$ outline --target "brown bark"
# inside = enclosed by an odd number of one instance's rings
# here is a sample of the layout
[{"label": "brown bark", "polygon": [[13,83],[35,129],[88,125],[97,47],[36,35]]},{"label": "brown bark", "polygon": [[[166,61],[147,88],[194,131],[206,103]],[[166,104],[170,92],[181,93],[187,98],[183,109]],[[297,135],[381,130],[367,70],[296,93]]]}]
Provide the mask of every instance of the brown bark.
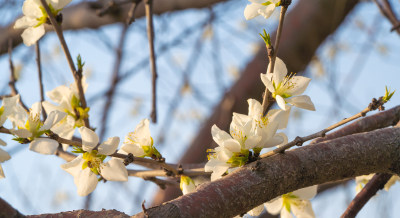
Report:
[{"label": "brown bark", "polygon": [[[335,1],[327,0],[313,1],[312,5],[308,0],[301,0],[297,4],[288,15],[285,21],[278,57],[284,60],[290,72],[299,72],[303,71],[313,56],[316,50],[329,35],[333,33],[358,2],[357,0],[339,0]],[[261,95],[265,88],[260,79],[260,73],[265,73],[268,64],[268,60],[264,44],[262,43],[259,50],[253,59],[244,70],[241,77],[226,94],[219,104],[214,108],[214,112],[199,131],[197,136],[180,161],[182,163],[200,163],[206,161],[206,150],[211,147],[216,147],[211,137],[211,126],[215,124],[222,129],[227,129],[231,120],[232,112],[247,114],[247,110],[248,106],[246,100],[250,98],[261,100]],[[161,203],[175,198],[181,194],[180,190],[171,187],[164,190],[160,190],[153,200],[153,205],[157,205]],[[274,39],[275,35],[270,38]]]},{"label": "brown bark", "polygon": [[[280,195],[305,187],[332,181],[374,173],[400,174],[400,128],[387,128],[365,133],[361,133],[303,147],[289,151],[285,153],[266,158],[243,167],[221,179],[201,186],[194,192],[163,204],[146,210],[147,214],[151,217],[195,217],[232,217],[245,212]],[[136,215],[141,218],[143,213]]]},{"label": "brown bark", "polygon": [[[101,2],[83,2],[66,8],[62,11],[63,19],[62,28],[65,30],[74,30],[86,28],[95,29],[107,25],[119,22],[124,22],[127,16],[129,9],[125,4],[117,8],[110,13],[100,17],[96,13],[97,10],[105,7],[108,1],[104,0],[102,5]],[[154,7],[153,14],[161,14],[166,12],[177,11],[192,8],[203,8],[208,7],[216,3],[222,2],[226,0],[154,0]],[[7,27],[0,27],[0,55],[6,53],[8,48],[8,40],[12,38],[13,48],[22,43],[21,33],[24,30],[20,29],[13,29],[14,22]],[[139,18],[145,16],[145,11],[143,6],[139,6],[136,11],[135,17]],[[52,28],[47,28],[47,31],[52,31]]]}]

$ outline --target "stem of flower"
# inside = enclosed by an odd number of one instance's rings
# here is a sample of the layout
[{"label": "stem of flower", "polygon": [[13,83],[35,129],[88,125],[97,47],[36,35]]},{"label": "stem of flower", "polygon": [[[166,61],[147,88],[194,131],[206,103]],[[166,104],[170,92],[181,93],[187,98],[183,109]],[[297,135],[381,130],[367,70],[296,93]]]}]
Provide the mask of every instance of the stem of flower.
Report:
[{"label": "stem of flower", "polygon": [[[75,67],[74,63],[69,50],[62,32],[62,28],[61,27],[57,22],[55,18],[45,0],[40,0],[46,12],[47,13],[51,23],[55,30],[59,39],[64,52],[68,63],[75,80],[75,82],[77,86],[81,103],[83,109],[87,108],[87,105],[83,89],[81,79],[82,81],[82,72],[78,72]],[[90,128],[90,126],[88,118],[84,118],[85,127]]]},{"label": "stem of flower", "polygon": [[364,109],[360,112],[356,114],[351,117],[344,119],[316,133],[303,137],[297,137],[292,141],[284,145],[264,154],[259,157],[261,158],[265,158],[276,154],[281,153],[290,148],[296,145],[301,146],[304,142],[320,137],[324,137],[326,133],[336,128],[352,121],[361,117],[363,117],[369,112],[377,109],[384,105],[384,101],[383,103],[382,98],[381,96],[380,100],[373,99],[369,106]]},{"label": "stem of flower", "polygon": [[[277,55],[277,53],[279,48],[280,40],[283,28],[284,19],[289,5],[286,5],[281,7],[281,9],[279,23],[274,47],[270,49],[268,49],[269,67],[270,65],[269,71],[266,73],[273,73],[274,69],[275,62]],[[275,100],[270,96],[271,94],[267,88],[266,87],[263,97],[262,106],[264,115],[267,113],[268,109],[271,105],[271,103]]]}]

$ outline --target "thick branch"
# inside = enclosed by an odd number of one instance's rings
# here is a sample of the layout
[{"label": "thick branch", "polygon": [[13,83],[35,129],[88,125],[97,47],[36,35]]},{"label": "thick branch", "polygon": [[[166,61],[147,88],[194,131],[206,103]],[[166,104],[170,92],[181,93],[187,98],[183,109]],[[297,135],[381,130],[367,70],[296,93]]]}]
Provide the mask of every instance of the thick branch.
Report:
[{"label": "thick branch", "polygon": [[[196,192],[183,196],[159,206],[147,209],[147,214],[151,217],[192,217],[200,214],[204,217],[231,217],[245,212],[280,195],[308,186],[373,173],[385,173],[396,174],[400,173],[400,128],[388,128],[366,133],[362,133],[348,136],[322,143],[306,146],[267,158],[248,165],[221,179],[214,182],[205,184],[199,187]],[[142,212],[135,217],[144,217]]]}]

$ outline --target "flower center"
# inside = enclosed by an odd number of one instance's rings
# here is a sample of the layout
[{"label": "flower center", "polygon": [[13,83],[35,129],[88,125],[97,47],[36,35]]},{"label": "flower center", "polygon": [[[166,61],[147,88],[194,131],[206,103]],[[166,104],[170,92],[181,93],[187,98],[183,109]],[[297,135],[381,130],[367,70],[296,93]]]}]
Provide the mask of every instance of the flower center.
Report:
[{"label": "flower center", "polygon": [[82,166],[82,170],[88,167],[89,167],[91,171],[97,175],[99,175],[100,171],[100,166],[103,162],[106,157],[106,155],[104,155],[98,154],[98,151],[96,150],[91,150],[93,151],[83,153],[83,155],[82,156],[85,161]]}]

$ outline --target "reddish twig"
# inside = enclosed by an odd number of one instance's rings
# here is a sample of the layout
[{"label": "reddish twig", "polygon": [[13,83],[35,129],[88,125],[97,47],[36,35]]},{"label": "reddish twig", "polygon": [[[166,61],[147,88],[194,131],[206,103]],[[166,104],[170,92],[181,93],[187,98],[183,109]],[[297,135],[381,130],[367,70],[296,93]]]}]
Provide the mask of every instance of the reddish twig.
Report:
[{"label": "reddish twig", "polygon": [[[39,83],[40,97],[42,103],[44,100],[44,91],[42,75],[41,58],[39,42],[38,40],[36,43],[35,52],[36,50],[36,60],[38,72]],[[43,119],[46,120],[47,116],[46,112],[44,109],[44,107],[42,107],[42,111]]]},{"label": "reddish twig", "polygon": [[377,174],[373,176],[373,177],[357,195],[349,205],[345,212],[342,214],[341,218],[354,218],[363,207],[379,190],[384,188],[384,186],[389,180],[392,176],[391,174],[383,173],[379,174]]},{"label": "reddish twig", "polygon": [[151,0],[145,0],[145,9],[147,21],[147,33],[149,42],[151,70],[152,72],[152,105],[151,116],[150,114],[153,123],[157,123],[157,114],[156,95],[156,81],[157,77],[156,58],[154,50],[154,37],[153,16],[153,11],[152,13],[153,1]]},{"label": "reddish twig", "polygon": [[[40,0],[44,8],[48,15],[50,22],[54,28],[55,32],[56,32],[59,39],[64,52],[71,71],[74,77],[75,81],[78,91],[81,104],[81,105],[83,109],[87,108],[87,105],[82,84],[82,73],[81,71],[77,71],[75,66],[71,55],[63,35],[61,26],[59,25],[54,16],[51,12],[50,9],[45,0]],[[90,126],[88,118],[84,118],[85,127],[90,128]]]},{"label": "reddish twig", "polygon": [[[16,88],[16,84],[15,69],[12,60],[12,42],[13,41],[9,40],[8,52],[9,56],[10,75],[10,79],[9,86],[10,87],[12,96],[18,95],[19,92],[18,91]],[[19,100],[19,101],[21,105],[25,110],[28,114],[29,113],[29,109],[23,102],[21,96]]]}]

